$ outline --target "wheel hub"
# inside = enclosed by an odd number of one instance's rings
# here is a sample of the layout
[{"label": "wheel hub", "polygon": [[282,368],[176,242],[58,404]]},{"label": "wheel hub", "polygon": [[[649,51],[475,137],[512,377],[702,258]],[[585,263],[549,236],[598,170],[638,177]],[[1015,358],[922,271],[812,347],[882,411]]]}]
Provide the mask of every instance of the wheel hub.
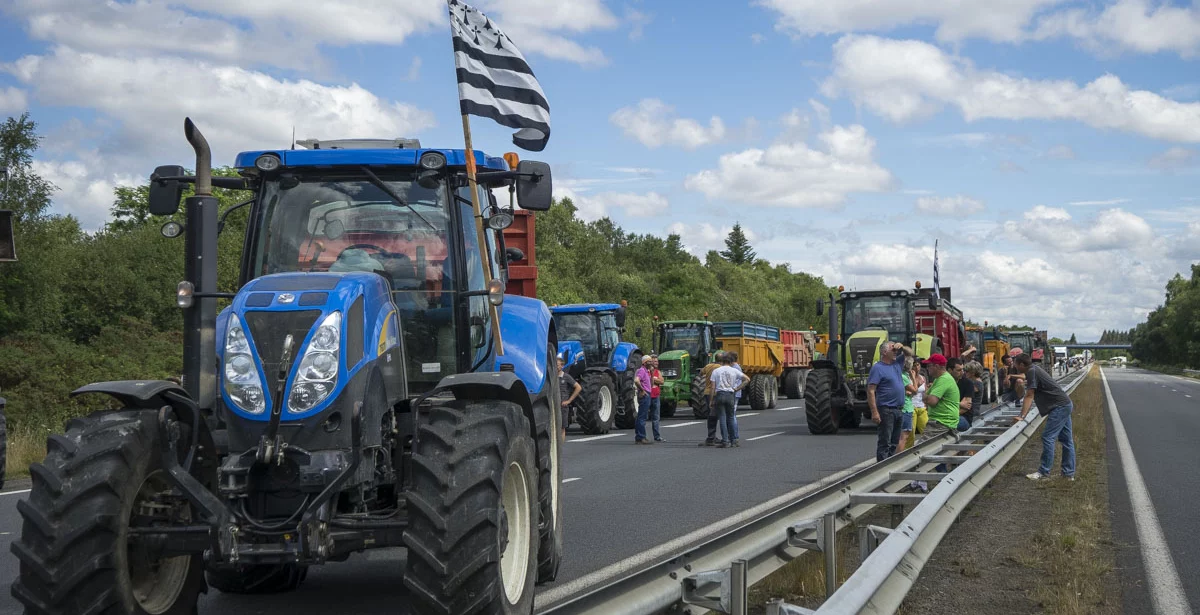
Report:
[{"label": "wheel hub", "polygon": [[[134,543],[127,543],[128,572],[133,596],[142,610],[151,615],[160,615],[171,609],[178,599],[187,580],[192,562],[192,557],[185,555],[163,559]],[[189,522],[191,517],[189,508],[185,505],[165,504],[170,488],[164,473],[160,470],[147,476],[140,487],[131,512],[141,517],[149,517],[169,525]]]}]

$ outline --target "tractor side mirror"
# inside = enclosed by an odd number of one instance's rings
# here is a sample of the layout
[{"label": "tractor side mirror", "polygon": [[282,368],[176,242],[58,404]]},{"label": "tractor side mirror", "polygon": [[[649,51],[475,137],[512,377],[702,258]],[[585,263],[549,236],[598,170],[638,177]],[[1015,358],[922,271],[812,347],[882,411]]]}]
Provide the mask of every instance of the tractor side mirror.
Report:
[{"label": "tractor side mirror", "polygon": [[0,261],[5,262],[13,262],[17,261],[15,246],[13,220],[13,212],[8,210],[0,210]]},{"label": "tractor side mirror", "polygon": [[824,315],[825,307],[825,303],[823,299],[818,299],[816,303],[816,315],[819,316]]},{"label": "tractor side mirror", "polygon": [[522,209],[533,211],[546,211],[550,209],[552,201],[552,178],[549,164],[537,161],[522,160],[518,163],[517,170],[518,176],[516,183],[517,202]]},{"label": "tractor side mirror", "polygon": [[506,260],[510,263],[522,261],[526,259],[524,252],[518,248],[514,247],[505,247],[505,254]]},{"label": "tractor side mirror", "polygon": [[183,192],[183,183],[178,180],[165,178],[180,177],[185,175],[184,167],[176,165],[172,166],[158,166],[150,177],[149,196],[149,212],[154,215],[173,215],[178,211]]}]

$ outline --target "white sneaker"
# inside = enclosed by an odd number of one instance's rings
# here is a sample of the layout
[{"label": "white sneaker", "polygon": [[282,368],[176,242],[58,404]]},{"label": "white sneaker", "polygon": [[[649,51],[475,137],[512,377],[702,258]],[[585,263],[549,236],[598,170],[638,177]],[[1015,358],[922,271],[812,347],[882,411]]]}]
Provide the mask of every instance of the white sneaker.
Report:
[{"label": "white sneaker", "polygon": [[1033,480],[1040,480],[1048,478],[1048,476],[1044,475],[1039,472],[1035,472],[1030,474],[1026,475],[1026,478]]}]

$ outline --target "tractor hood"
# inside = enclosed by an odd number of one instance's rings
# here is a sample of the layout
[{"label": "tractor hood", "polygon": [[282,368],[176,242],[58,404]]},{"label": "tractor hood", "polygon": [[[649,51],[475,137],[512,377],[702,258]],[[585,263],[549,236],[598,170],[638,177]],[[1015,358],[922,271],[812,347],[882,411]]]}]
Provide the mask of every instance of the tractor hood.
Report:
[{"label": "tractor hood", "polygon": [[692,358],[686,350],[669,350],[658,355],[659,367],[664,379],[670,381],[682,379],[691,369]]}]

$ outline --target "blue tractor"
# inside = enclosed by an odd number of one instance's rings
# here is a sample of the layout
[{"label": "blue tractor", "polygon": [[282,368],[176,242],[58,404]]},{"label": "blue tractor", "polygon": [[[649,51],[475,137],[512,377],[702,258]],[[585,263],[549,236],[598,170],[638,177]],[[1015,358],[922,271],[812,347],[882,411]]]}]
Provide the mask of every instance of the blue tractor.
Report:
[{"label": "blue tractor", "polygon": [[578,304],[555,306],[551,310],[559,341],[557,349],[566,362],[564,369],[580,382],[582,390],[571,410],[568,421],[578,423],[587,434],[607,434],[614,425],[620,429],[633,429],[637,414],[638,394],[634,376],[641,363],[643,354],[634,344],[621,341],[621,335],[624,330],[626,311],[625,305],[611,304]]},{"label": "blue tractor", "polygon": [[[413,613],[531,613],[535,583],[554,579],[562,556],[559,390],[554,373],[557,336],[545,303],[503,293],[507,259],[501,231],[512,222],[512,210],[497,206],[490,188],[512,185],[521,208],[543,212],[551,206],[551,170],[544,163],[472,154],[478,162],[478,185],[468,180],[464,150],[422,148],[415,140],[307,141],[301,149],[244,152],[235,158],[240,177],[212,177],[208,144],[189,119],[184,130],[197,155],[196,176],[179,167],[159,167],[151,178],[149,202],[153,214],[174,215],[186,184],[195,184],[182,220],[164,224],[164,236],[185,235],[185,268],[175,299],[185,316],[183,381],[127,381],[87,384],[74,394],[107,394],[119,406],[68,423],[66,433],[48,438],[46,460],[32,465],[32,493],[19,507],[25,526],[13,548],[21,567],[12,591],[30,613],[192,614],[206,585],[235,594],[297,588],[310,566],[342,561],[369,548],[406,547],[404,579]],[[252,190],[238,293],[217,293],[218,202],[211,187]],[[218,315],[217,300],[231,301]]]}]

